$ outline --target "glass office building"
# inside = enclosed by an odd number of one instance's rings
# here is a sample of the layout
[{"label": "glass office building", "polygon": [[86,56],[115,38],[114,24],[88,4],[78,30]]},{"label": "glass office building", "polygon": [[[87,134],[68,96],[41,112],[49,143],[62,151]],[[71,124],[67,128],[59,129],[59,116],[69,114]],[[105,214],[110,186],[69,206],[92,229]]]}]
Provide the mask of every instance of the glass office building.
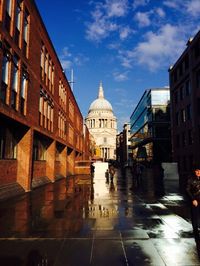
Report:
[{"label": "glass office building", "polygon": [[133,158],[136,160],[146,160],[150,161],[155,160],[165,162],[171,160],[171,152],[170,129],[170,111],[169,107],[170,97],[170,93],[169,88],[153,88],[145,91],[138,104],[132,114],[130,118],[131,130],[131,143],[133,151]]}]

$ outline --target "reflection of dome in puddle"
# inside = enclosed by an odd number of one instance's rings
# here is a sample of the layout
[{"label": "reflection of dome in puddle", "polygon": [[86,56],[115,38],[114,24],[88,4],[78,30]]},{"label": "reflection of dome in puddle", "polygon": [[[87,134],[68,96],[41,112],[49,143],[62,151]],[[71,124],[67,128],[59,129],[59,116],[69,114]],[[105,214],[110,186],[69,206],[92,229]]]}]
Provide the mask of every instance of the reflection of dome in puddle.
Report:
[{"label": "reflection of dome in puddle", "polygon": [[104,197],[104,196],[109,194],[108,188],[106,187],[105,180],[99,179],[95,179],[94,182],[95,182],[94,185],[94,196],[95,198],[99,198]]}]

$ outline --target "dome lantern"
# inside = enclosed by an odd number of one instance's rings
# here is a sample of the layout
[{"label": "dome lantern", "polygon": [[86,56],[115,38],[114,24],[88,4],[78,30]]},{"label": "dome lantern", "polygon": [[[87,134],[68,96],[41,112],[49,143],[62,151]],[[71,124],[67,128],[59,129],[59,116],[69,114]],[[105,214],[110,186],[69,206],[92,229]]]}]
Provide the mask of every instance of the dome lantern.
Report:
[{"label": "dome lantern", "polygon": [[102,82],[100,82],[99,89],[98,97],[99,99],[104,98],[104,93],[103,89]]}]

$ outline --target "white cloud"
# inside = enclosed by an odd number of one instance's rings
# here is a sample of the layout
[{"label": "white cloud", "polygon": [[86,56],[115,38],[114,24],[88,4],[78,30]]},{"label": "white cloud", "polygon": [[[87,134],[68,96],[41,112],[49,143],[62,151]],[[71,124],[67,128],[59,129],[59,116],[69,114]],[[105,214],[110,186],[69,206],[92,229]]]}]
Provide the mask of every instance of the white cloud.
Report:
[{"label": "white cloud", "polygon": [[123,40],[129,37],[131,33],[135,32],[132,30],[131,29],[129,26],[124,26],[126,27],[121,27],[119,31],[119,36],[121,40]]},{"label": "white cloud", "polygon": [[132,3],[133,9],[139,8],[137,7],[141,6],[144,6],[148,4],[149,2],[149,0],[133,0],[133,5]]},{"label": "white cloud", "polygon": [[81,54],[79,54],[75,56],[73,56],[71,52],[70,52],[68,47],[64,47],[62,51],[62,53],[59,58],[60,58],[60,62],[62,66],[62,67],[64,70],[68,70],[72,68],[75,65],[80,66],[82,65],[89,60],[88,58]]},{"label": "white cloud", "polygon": [[62,56],[65,57],[70,57],[73,55],[69,52],[69,48],[68,47],[64,47],[62,51]]},{"label": "white cloud", "polygon": [[159,17],[164,18],[165,17],[165,13],[163,9],[162,8],[158,8],[157,7],[156,12],[159,16]]},{"label": "white cloud", "polygon": [[[173,62],[170,61],[177,59],[180,55],[184,49],[185,43],[183,40],[183,33],[179,27],[173,26],[169,24],[165,24],[156,34],[151,31],[146,34],[146,41],[139,43],[133,50],[125,52],[124,57],[131,64],[135,63],[147,67],[151,71],[155,71],[159,69],[167,66]],[[122,61],[122,64],[124,64],[123,57],[121,57]]]},{"label": "white cloud", "polygon": [[119,82],[123,81],[128,80],[128,76],[127,78],[128,72],[120,73],[118,72],[114,72],[113,75],[115,81]]},{"label": "white cloud", "polygon": [[196,17],[200,16],[200,0],[192,0],[186,3],[187,12],[194,17]]},{"label": "white cloud", "polygon": [[200,0],[184,0],[186,1],[180,0],[165,0],[163,3],[164,5],[169,7],[172,8],[179,10],[183,13],[185,12],[192,16],[197,18],[200,14]]},{"label": "white cloud", "polygon": [[128,8],[128,1],[126,0],[106,0],[105,9],[106,12],[108,17],[121,17],[126,15]]},{"label": "white cloud", "polygon": [[120,46],[120,44],[118,43],[110,43],[109,45],[108,43],[108,48],[114,50],[119,50]]},{"label": "white cloud", "polygon": [[181,0],[167,0],[163,2],[164,5],[169,7],[172,8],[176,9],[180,7],[180,6],[183,1]]},{"label": "white cloud", "polygon": [[70,60],[60,59],[61,64],[63,69],[66,70],[68,70],[72,68],[72,62]]},{"label": "white cloud", "polygon": [[135,20],[139,23],[139,27],[146,27],[150,25],[151,23],[151,22],[149,18],[149,14],[148,12],[144,13],[141,12],[137,12],[134,18],[135,18]]},{"label": "white cloud", "polygon": [[118,27],[117,24],[113,23],[102,18],[103,19],[99,21],[95,21],[92,23],[88,24],[88,27],[86,31],[87,39],[94,41],[100,41],[108,36],[111,32],[116,31]]},{"label": "white cloud", "polygon": [[180,29],[178,27],[167,24],[167,25],[163,26],[157,34],[156,34],[152,32],[147,33],[146,38],[146,42],[143,42],[139,43],[134,52],[139,64],[143,64],[148,66],[150,70],[155,71],[153,70],[157,70],[160,66],[162,66],[164,62],[168,62],[169,64],[170,59],[175,58],[179,55],[180,55],[185,45],[185,41],[182,41]]},{"label": "white cloud", "polygon": [[[107,0],[103,3],[99,4],[99,3],[95,4],[94,10],[91,12],[92,20],[90,23],[87,23],[86,34],[86,38],[93,41],[98,42],[99,42],[107,37],[113,32],[118,32],[120,29],[120,23],[116,20],[122,17],[123,17],[127,14],[128,10],[128,0]],[[120,31],[119,35],[121,33],[121,39],[126,38],[125,34],[128,34],[124,32],[122,33]]]}]

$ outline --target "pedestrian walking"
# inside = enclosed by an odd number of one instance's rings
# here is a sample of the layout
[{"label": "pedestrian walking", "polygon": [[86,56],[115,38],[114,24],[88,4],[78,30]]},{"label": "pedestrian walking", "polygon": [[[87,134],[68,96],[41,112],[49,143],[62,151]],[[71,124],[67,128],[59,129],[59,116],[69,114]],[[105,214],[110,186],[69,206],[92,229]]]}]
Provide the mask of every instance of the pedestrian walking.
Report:
[{"label": "pedestrian walking", "polygon": [[155,196],[161,197],[164,196],[165,192],[164,185],[164,170],[162,166],[161,162],[157,161],[155,162],[153,162],[153,172],[154,184],[154,188]]},{"label": "pedestrian walking", "polygon": [[135,168],[135,179],[136,187],[140,188],[138,187],[141,185],[142,179],[142,173],[144,169],[144,166],[140,163],[136,163]]},{"label": "pedestrian walking", "polygon": [[109,183],[109,170],[107,169],[105,173],[106,181],[106,183]]},{"label": "pedestrian walking", "polygon": [[110,179],[112,183],[113,181],[114,175],[115,173],[115,169],[113,165],[111,165],[110,164],[109,169]]},{"label": "pedestrian walking", "polygon": [[187,183],[187,187],[186,189],[191,201],[190,203],[191,205],[191,218],[193,229],[195,239],[198,238],[199,240],[199,231],[198,233],[200,222],[200,166],[195,166],[192,174],[189,178]]},{"label": "pedestrian walking", "polygon": [[92,178],[94,175],[95,167],[93,161],[90,166],[90,170]]}]

